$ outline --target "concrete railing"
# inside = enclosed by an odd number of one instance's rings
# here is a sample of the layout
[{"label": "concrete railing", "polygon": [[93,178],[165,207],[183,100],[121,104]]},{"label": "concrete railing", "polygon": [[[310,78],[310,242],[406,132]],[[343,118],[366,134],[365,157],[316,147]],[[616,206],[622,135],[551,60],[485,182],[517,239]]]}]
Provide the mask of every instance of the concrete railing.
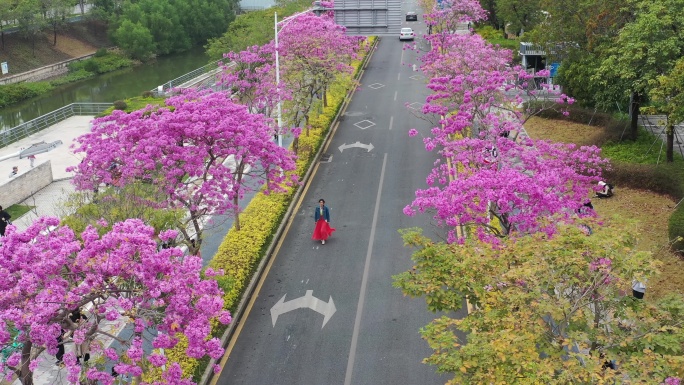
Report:
[{"label": "concrete railing", "polygon": [[3,192],[1,206],[6,207],[22,202],[43,188],[51,184],[53,180],[51,160],[39,163],[34,167],[24,172],[20,172],[17,176],[8,179],[8,175],[0,175],[0,188]]}]

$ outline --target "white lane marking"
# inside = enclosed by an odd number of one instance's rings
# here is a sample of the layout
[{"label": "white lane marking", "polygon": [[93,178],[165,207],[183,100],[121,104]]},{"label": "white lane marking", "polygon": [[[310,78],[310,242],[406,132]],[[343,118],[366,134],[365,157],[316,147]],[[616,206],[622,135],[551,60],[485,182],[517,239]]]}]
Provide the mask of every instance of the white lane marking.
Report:
[{"label": "white lane marking", "polygon": [[367,285],[376,227],[377,226],[379,207],[387,161],[387,152],[384,155],[379,184],[375,205],[367,252],[362,279],[360,293],[355,319],[350,350],[344,384],[351,385],[355,357],[359,334],[360,325],[365,298]]},{"label": "white lane marking", "polygon": [[[395,117],[391,116],[390,120],[389,129],[390,130],[392,129],[393,123],[393,118]],[[395,96],[395,101],[396,99],[396,94]]]},{"label": "white lane marking", "polygon": [[398,73],[398,79],[396,80],[400,80],[400,77],[401,73]]},{"label": "white lane marking", "polygon": [[397,99],[397,95],[398,91],[395,91],[394,96],[394,101],[398,100]]}]

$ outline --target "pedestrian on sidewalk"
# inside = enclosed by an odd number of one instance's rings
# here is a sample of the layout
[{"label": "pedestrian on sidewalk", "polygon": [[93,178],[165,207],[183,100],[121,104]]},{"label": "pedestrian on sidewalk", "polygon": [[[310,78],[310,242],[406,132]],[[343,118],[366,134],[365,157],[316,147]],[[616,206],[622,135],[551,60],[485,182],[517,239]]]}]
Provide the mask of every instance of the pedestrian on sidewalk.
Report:
[{"label": "pedestrian on sidewalk", "polygon": [[329,223],[330,221],[330,217],[329,208],[325,204],[325,199],[319,199],[319,207],[315,211],[314,216],[315,224],[315,228],[312,237],[313,240],[320,240],[322,244],[325,244],[327,239],[331,236],[335,229],[330,227]]},{"label": "pedestrian on sidewalk", "polygon": [[60,334],[57,338],[58,348],[58,350],[55,356],[56,360],[56,365],[61,367],[64,365],[63,361],[63,357],[65,353],[64,340],[66,336],[66,332],[62,327],[60,330]]},{"label": "pedestrian on sidewalk", "polygon": [[35,155],[30,155],[26,158],[28,158],[30,162],[30,167],[33,168],[34,168],[34,164],[36,157]]},{"label": "pedestrian on sidewalk", "polygon": [[11,223],[10,221],[11,215],[4,210],[2,206],[0,206],[0,236],[4,236],[5,234],[6,226]]},{"label": "pedestrian on sidewalk", "polygon": [[[87,338],[81,343],[76,345],[76,349],[77,363],[80,365],[82,357],[84,363],[88,363],[90,356],[90,342]],[[70,313],[70,319],[73,323],[77,325],[77,328],[82,328],[87,321],[87,317],[82,313],[80,309],[77,309]]]},{"label": "pedestrian on sidewalk", "polygon": [[12,171],[9,175],[9,177],[10,179],[18,175],[18,166],[13,166]]}]

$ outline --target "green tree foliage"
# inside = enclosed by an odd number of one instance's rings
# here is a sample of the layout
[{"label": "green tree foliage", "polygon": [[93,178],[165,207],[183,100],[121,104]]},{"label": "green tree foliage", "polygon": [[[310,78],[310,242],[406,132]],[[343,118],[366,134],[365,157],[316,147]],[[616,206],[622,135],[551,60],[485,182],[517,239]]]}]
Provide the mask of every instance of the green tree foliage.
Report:
[{"label": "green tree foliage", "polygon": [[53,33],[53,45],[57,45],[57,33],[67,22],[67,17],[71,14],[73,7],[73,2],[70,0],[41,0],[41,9],[45,23],[45,24],[49,26]]},{"label": "green tree foliage", "polygon": [[[660,383],[684,364],[682,348],[684,341],[684,301],[678,296],[656,299],[647,296],[639,301],[630,294],[633,280],[645,282],[657,272],[657,263],[648,253],[635,251],[635,226],[615,220],[599,224],[593,220],[586,223],[593,227],[593,235],[577,225],[564,226],[558,235],[550,239],[541,233],[517,239],[505,239],[498,245],[484,244],[473,237],[458,245],[432,241],[415,229],[403,232],[405,243],[415,249],[412,269],[395,277],[395,283],[407,296],[424,296],[431,311],[454,311],[460,309],[467,297],[473,307],[463,319],[441,316],[423,329],[422,334],[435,352],[426,361],[453,375],[455,384],[579,384],[618,383],[628,377],[631,383]],[[615,361],[619,370],[607,369],[604,365],[608,361]]]},{"label": "green tree foliage", "polygon": [[[194,46],[206,43],[207,39],[219,35],[226,30],[233,19],[237,5],[237,0],[151,0],[125,1],[119,7],[116,2],[102,0],[95,8],[101,7],[101,13],[106,16],[111,23],[114,43],[122,47],[126,47],[127,51],[139,58],[143,58],[184,51]],[[144,38],[145,44],[138,43],[132,44],[125,40],[132,35],[123,31],[131,23],[139,25],[134,36],[142,37],[144,28],[151,37],[155,48],[143,54],[137,50],[143,47],[151,48]]]},{"label": "green tree foliage", "polygon": [[209,39],[205,47],[206,51],[211,60],[218,60],[222,59],[224,54],[230,52],[239,52],[243,51],[248,47],[256,45],[263,45],[274,39],[274,10],[270,9],[250,12],[240,15],[229,25],[227,31],[221,37]]},{"label": "green tree foliage", "polygon": [[495,0],[495,5],[496,15],[498,19],[503,21],[508,31],[518,35],[523,31],[529,31],[545,17],[540,7],[540,0]]},{"label": "green tree foliage", "polygon": [[646,99],[658,76],[668,72],[672,69],[684,50],[684,30],[681,26],[681,20],[684,20],[684,3],[679,0],[664,0],[655,2],[647,0],[632,0],[629,2],[634,8],[635,19],[624,26],[610,46],[605,49],[603,62],[594,79],[602,85],[608,82],[612,79],[616,79],[626,85],[624,92],[632,97],[632,117],[630,135],[635,140],[638,134],[637,119],[640,107]]},{"label": "green tree foliage", "polygon": [[130,56],[135,59],[139,59],[143,60],[148,58],[156,52],[156,47],[153,36],[147,28],[138,22],[135,23],[129,20],[125,20],[117,30],[115,31],[114,36],[118,43],[119,47],[123,49]]},{"label": "green tree foliage", "polygon": [[14,14],[18,22],[19,30],[22,36],[32,42],[32,49],[35,50],[35,39],[40,32],[43,26],[42,20],[39,16],[40,8],[40,2],[37,0],[22,0],[16,5]]},{"label": "green tree foliage", "polygon": [[656,80],[652,82],[652,88],[650,92],[651,100],[656,103],[657,111],[665,113],[666,117],[666,136],[667,140],[666,158],[668,162],[674,162],[674,126],[684,121],[684,58],[680,58],[669,72],[666,74],[658,76]]},{"label": "green tree foliage", "polygon": [[[183,216],[183,211],[158,208],[157,198],[149,184],[138,183],[119,188],[109,187],[103,191],[94,194],[90,192],[78,192],[70,194],[63,204],[64,213],[61,215],[63,224],[68,225],[78,234],[84,231],[87,226],[91,225],[96,227],[101,234],[108,232],[115,223],[132,218],[140,219],[154,228],[157,234],[162,230],[175,229],[182,224]],[[102,218],[109,224],[105,227],[97,225]]]},{"label": "green tree foliage", "polygon": [[228,30],[221,36],[217,38],[209,39],[208,43],[204,46],[208,55],[211,60],[218,60],[222,59],[224,54],[230,52],[241,52],[254,45],[263,45],[274,39],[274,12],[277,12],[279,20],[307,9],[311,3],[310,1],[295,0],[282,0],[277,2],[278,7],[254,11],[240,15],[228,26]]},{"label": "green tree foliage", "polygon": [[5,45],[4,37],[5,35],[4,31],[7,24],[14,21],[15,18],[14,13],[14,0],[0,0],[0,41],[1,47],[4,51]]}]

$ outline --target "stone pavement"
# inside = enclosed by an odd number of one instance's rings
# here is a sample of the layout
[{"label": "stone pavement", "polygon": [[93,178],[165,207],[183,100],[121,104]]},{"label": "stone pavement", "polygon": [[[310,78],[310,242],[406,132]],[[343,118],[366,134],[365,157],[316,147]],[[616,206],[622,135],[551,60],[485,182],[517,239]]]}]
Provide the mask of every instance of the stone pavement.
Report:
[{"label": "stone pavement", "polygon": [[[90,121],[94,118],[91,116],[73,116],[8,146],[0,148],[0,158],[19,152],[24,148],[28,148],[34,143],[44,141],[48,143],[60,140],[64,143],[52,151],[36,155],[36,165],[46,160],[50,160],[52,165],[53,179],[56,180],[73,177],[65,171],[68,166],[76,165],[81,161],[71,151],[70,146],[75,138],[88,132],[90,128]],[[30,163],[29,159],[21,159],[14,157],[0,162],[0,186],[6,182],[13,166],[19,166],[19,172],[20,174],[30,169]],[[0,200],[0,204],[5,205],[5,203]]]}]

